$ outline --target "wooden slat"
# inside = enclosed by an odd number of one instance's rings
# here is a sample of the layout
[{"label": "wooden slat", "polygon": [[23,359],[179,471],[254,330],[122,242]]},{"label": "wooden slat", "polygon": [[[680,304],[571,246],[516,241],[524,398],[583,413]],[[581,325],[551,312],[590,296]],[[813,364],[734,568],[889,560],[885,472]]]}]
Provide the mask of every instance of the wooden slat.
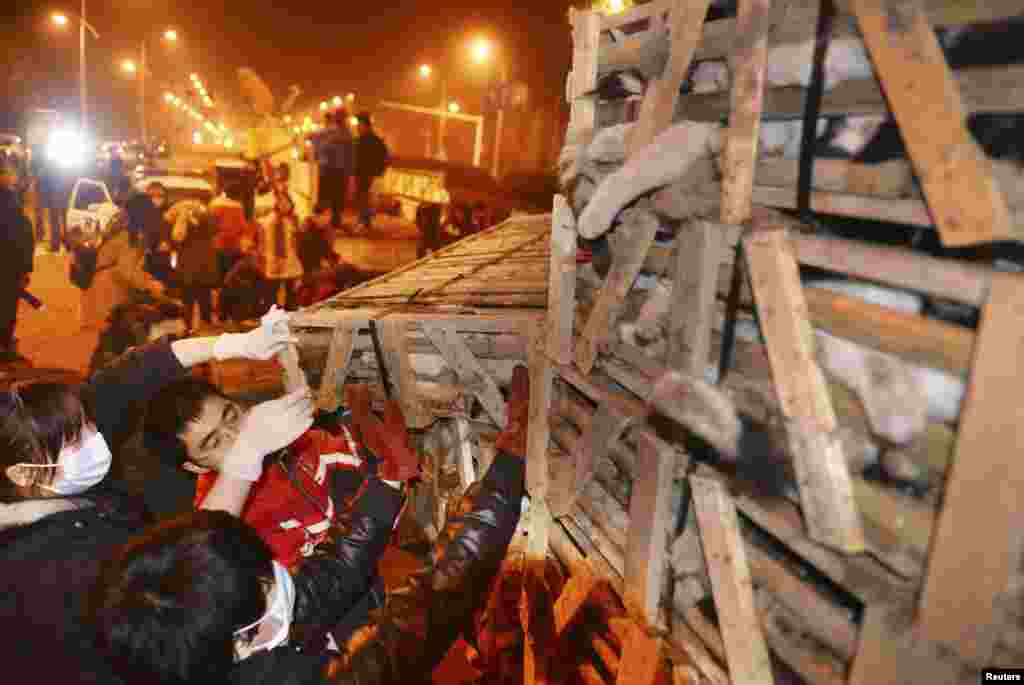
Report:
[{"label": "wooden slat", "polygon": [[611,270],[606,278],[574,351],[575,363],[584,374],[590,374],[596,361],[600,347],[607,340],[623,306],[625,298],[642,266],[647,252],[660,226],[658,219],[652,213],[633,208],[624,213],[623,224],[628,236],[615,254]]},{"label": "wooden slat", "polygon": [[455,448],[457,452],[457,462],[461,491],[464,492],[476,479],[476,473],[474,463],[474,444],[470,424],[468,418],[459,416],[455,418],[457,441]]},{"label": "wooden slat", "polygon": [[816,361],[813,336],[796,262],[783,230],[764,230],[749,236],[744,242],[763,333],[765,337],[774,380],[792,449],[805,521],[812,539],[848,553],[862,552],[864,548],[864,537],[841,444],[835,439],[836,420],[822,372]]},{"label": "wooden slat", "polygon": [[402,321],[388,318],[377,323],[384,362],[388,368],[390,379],[393,384],[393,395],[401,405],[407,425],[411,428],[423,428],[431,423],[432,417],[425,410],[418,396],[415,376],[409,357],[407,345],[406,324]]},{"label": "wooden slat", "polygon": [[329,412],[336,410],[342,400],[342,391],[351,361],[354,344],[353,328],[343,324],[334,329],[329,346],[318,397],[318,405],[320,409]]},{"label": "wooden slat", "polygon": [[669,19],[671,40],[669,61],[661,77],[653,80],[648,84],[638,120],[631,131],[627,144],[628,155],[632,156],[645,147],[671,123],[680,89],[687,75],[694,52],[701,38],[703,23],[710,5],[710,0],[674,0],[671,5]]},{"label": "wooden slat", "polygon": [[548,295],[548,338],[547,343],[548,355],[558,363],[567,364],[572,362],[573,347],[572,340],[575,305],[576,271],[576,253],[577,239],[573,214],[564,196],[556,195],[554,201],[554,210],[552,214],[552,230],[550,246],[550,264],[549,273],[550,283]]},{"label": "wooden slat", "polygon": [[548,453],[550,430],[549,416],[551,411],[554,378],[552,364],[544,350],[546,339],[543,323],[531,327],[528,363],[530,389],[527,437],[527,453],[526,486],[531,499],[531,506],[537,509],[537,515],[531,516],[531,528],[527,548],[533,558],[545,559],[548,548],[548,527],[551,520],[546,500],[549,488],[549,472]]},{"label": "wooden slat", "polygon": [[925,637],[948,644],[970,662],[984,664],[990,658],[993,646],[992,618],[996,610],[996,598],[1004,591],[1020,560],[1017,531],[1022,515],[1018,486],[1024,476],[1024,464],[1015,448],[1024,444],[1024,406],[1019,400],[1021,375],[1024,371],[1024,306],[1021,277],[1008,274],[995,274],[981,323],[971,376],[963,404],[954,454],[932,547],[918,616]]},{"label": "wooden slat", "polygon": [[958,375],[964,374],[970,365],[975,336],[969,329],[937,320],[900,312],[856,298],[816,288],[805,288],[804,293],[811,320],[815,326],[825,329],[835,335],[897,356],[917,364],[948,371]]},{"label": "wooden slat", "polygon": [[563,588],[554,608],[556,637],[561,637],[579,615],[595,587],[601,580],[589,570],[583,570],[573,574]]},{"label": "wooden slat", "polygon": [[715,604],[725,646],[730,676],[733,682],[748,685],[773,683],[771,663],[754,601],[753,589],[744,544],[740,535],[735,508],[723,485],[716,480],[692,476],[689,480],[707,566],[713,587]]},{"label": "wooden slat", "polygon": [[992,176],[991,164],[966,128],[966,114],[957,87],[927,16],[916,0],[848,0],[858,20],[867,47],[921,184],[943,243],[948,246],[960,246],[1021,237],[1014,228],[1005,197]]},{"label": "wooden slat", "polygon": [[[971,67],[956,71],[953,76],[961,92],[965,109],[971,113],[1017,113],[1024,109],[1024,65],[1001,65],[996,67]],[[876,79],[853,79],[839,84],[822,98],[820,116],[855,116],[888,115],[889,109],[880,85]],[[680,98],[676,120],[717,121],[728,116],[730,109],[729,93],[721,93],[684,95]],[[767,89],[763,106],[763,120],[797,119],[802,117],[806,91],[801,87],[788,86]]]},{"label": "wooden slat", "polygon": [[676,464],[675,450],[666,449],[641,438],[638,445],[637,473],[630,500],[630,522],[627,542],[625,575],[626,591],[623,599],[631,611],[638,613],[650,625],[658,625],[661,621],[659,606],[667,564],[668,542],[673,523],[671,516],[672,485]]},{"label": "wooden slat", "polygon": [[732,105],[725,145],[722,154],[722,192],[721,215],[722,223],[738,225],[746,222],[750,217],[754,170],[756,164],[764,90],[764,76],[767,60],[767,40],[770,0],[750,0],[739,4],[736,32],[736,44],[730,56],[730,71],[734,75],[730,96]]},{"label": "wooden slat", "polygon": [[277,358],[283,369],[284,388],[286,393],[294,392],[304,388],[308,389],[308,382],[304,372],[301,367],[298,353],[297,346],[293,344],[288,344]]},{"label": "wooden slat", "polygon": [[710,356],[711,334],[717,294],[717,280],[722,257],[721,231],[706,221],[699,221],[680,230],[677,239],[676,269],[668,325],[668,366],[702,379]]},{"label": "wooden slat", "polygon": [[907,685],[924,682],[940,685],[961,685],[978,682],[977,675],[971,674],[970,670],[937,646],[921,640],[916,629],[910,624],[911,612],[905,608],[897,605],[879,604],[866,606],[864,613],[858,653],[852,664],[849,680],[849,685],[873,685],[877,683],[890,683],[894,685]]},{"label": "wooden slat", "polygon": [[597,106],[595,98],[581,98],[582,95],[596,88],[598,72],[598,58],[602,17],[598,12],[573,10],[571,15],[573,47],[573,60],[568,85],[567,100],[570,106],[570,130],[583,130],[594,128]]},{"label": "wooden slat", "polygon": [[593,477],[597,465],[611,450],[614,445],[628,428],[642,418],[632,413],[620,413],[613,405],[601,404],[586,427],[581,427],[581,435],[572,452],[575,475],[570,492],[560,493],[549,493],[549,502],[554,507],[552,513],[557,517],[566,514],[577,498]]},{"label": "wooden slat", "polygon": [[656,685],[665,674],[661,650],[660,640],[648,635],[644,629],[633,623],[627,640],[623,644],[622,653],[616,685]]},{"label": "wooden slat", "polygon": [[461,382],[478,397],[482,405],[496,425],[505,426],[507,422],[505,401],[502,397],[499,386],[488,372],[484,369],[457,332],[455,325],[445,325],[441,326],[424,323],[421,329],[437,348],[446,362],[455,372]]}]

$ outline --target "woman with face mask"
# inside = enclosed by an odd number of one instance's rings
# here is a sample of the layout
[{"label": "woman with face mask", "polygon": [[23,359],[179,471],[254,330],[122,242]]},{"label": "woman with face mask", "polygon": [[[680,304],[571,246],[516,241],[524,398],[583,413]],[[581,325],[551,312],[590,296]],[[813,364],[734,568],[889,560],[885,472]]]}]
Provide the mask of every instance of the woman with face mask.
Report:
[{"label": "woman with face mask", "polygon": [[[22,673],[37,673],[48,682],[82,682],[82,673],[103,673],[103,663],[92,658],[86,646],[91,640],[82,627],[85,595],[99,573],[99,563],[149,522],[143,505],[119,482],[118,441],[112,437],[124,432],[122,423],[134,407],[171,382],[183,378],[189,367],[215,360],[238,358],[268,360],[293,341],[284,313],[273,309],[253,332],[173,341],[164,339],[139,347],[82,385],[69,383],[67,376],[20,383],[0,392],[0,557],[0,632],[25,638],[28,644],[8,639],[0,650],[0,662]],[[313,401],[306,390],[257,406],[259,426],[241,427],[250,434],[245,458],[255,460],[293,441],[312,424]],[[161,480],[157,491],[177,487],[173,474],[162,472],[148,477]],[[195,484],[182,473],[186,510]]]}]

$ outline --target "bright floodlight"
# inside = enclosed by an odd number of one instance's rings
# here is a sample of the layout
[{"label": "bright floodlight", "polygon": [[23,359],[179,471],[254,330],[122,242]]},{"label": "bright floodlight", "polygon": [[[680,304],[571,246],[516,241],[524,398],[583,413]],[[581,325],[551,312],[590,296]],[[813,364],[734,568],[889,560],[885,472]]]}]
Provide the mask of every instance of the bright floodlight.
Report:
[{"label": "bright floodlight", "polygon": [[324,111],[328,109],[328,102],[324,101],[320,103],[320,110]]},{"label": "bright floodlight", "polygon": [[474,60],[479,63],[486,62],[491,58],[492,48],[491,42],[484,38],[478,38],[473,43],[471,47],[471,54]]},{"label": "bright floodlight", "polygon": [[76,168],[83,165],[87,156],[88,143],[78,131],[67,129],[62,129],[53,132],[49,139],[47,147],[47,157],[62,168]]},{"label": "bright floodlight", "polygon": [[449,113],[457,113],[460,111],[460,107],[458,103],[453,101],[449,103],[448,108]]},{"label": "bright floodlight", "polygon": [[133,74],[137,72],[137,67],[133,60],[125,59],[122,63],[122,68],[125,72]]},{"label": "bright floodlight", "polygon": [[350,116],[349,121],[350,125],[354,126],[358,125],[358,118],[354,116]]},{"label": "bright floodlight", "polygon": [[419,67],[419,73],[422,78],[430,78],[432,71],[432,69],[428,64],[424,64]]},{"label": "bright floodlight", "polygon": [[336,95],[333,99],[333,104],[336,106],[340,106],[343,102],[341,97]]},{"label": "bright floodlight", "polygon": [[164,32],[164,39],[170,42],[175,42],[178,38],[178,34],[176,30],[172,29],[169,29]]},{"label": "bright floodlight", "polygon": [[69,22],[68,17],[61,13],[54,13],[51,17],[52,22],[57,26],[62,27],[66,26]]}]

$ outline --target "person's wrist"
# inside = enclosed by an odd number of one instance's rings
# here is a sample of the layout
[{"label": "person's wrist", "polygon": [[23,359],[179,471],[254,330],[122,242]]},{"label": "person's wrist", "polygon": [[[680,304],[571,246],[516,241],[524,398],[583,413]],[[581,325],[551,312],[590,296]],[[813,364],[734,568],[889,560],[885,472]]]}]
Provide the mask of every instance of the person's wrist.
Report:
[{"label": "person's wrist", "polygon": [[220,469],[222,473],[234,478],[251,482],[259,481],[263,468],[263,460],[265,452],[243,440],[237,440],[225,456]]}]

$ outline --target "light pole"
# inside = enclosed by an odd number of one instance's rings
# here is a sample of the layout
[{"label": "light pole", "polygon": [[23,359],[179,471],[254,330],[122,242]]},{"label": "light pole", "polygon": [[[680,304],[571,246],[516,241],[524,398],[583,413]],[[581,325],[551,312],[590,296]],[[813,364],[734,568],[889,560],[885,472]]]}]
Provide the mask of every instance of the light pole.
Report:
[{"label": "light pole", "polygon": [[[494,150],[492,162],[492,175],[497,179],[499,171],[501,148],[503,134],[505,98],[505,86],[508,80],[508,67],[506,59],[496,58],[498,71],[499,99],[497,105],[497,114]],[[485,38],[477,38],[471,46],[471,54],[474,61],[480,64],[490,61],[494,51],[492,42]]]},{"label": "light pole", "polygon": [[[140,45],[140,64],[137,70],[132,60],[126,60],[122,63],[122,67],[127,73],[132,74],[139,73],[140,111],[140,129],[142,144],[144,148],[148,139],[148,129],[146,113],[146,81],[148,72],[147,41],[144,37]],[[164,41],[168,43],[175,43],[178,39],[178,32],[173,29],[166,29],[163,34]]]},{"label": "light pole", "polygon": [[[447,156],[445,144],[447,117],[439,116],[438,131],[437,158],[443,161],[447,161]],[[442,74],[439,79],[441,94],[439,109],[444,110],[448,105],[448,99],[447,94],[448,88],[447,77]],[[427,64],[420,65],[419,72],[422,79],[429,80],[434,70]]]},{"label": "light pole", "polygon": [[[85,131],[87,123],[87,74],[86,51],[86,29],[98,40],[100,36],[96,29],[86,20],[86,0],[81,0],[81,12],[78,16],[79,22],[79,86],[81,129]],[[52,22],[59,27],[65,27],[68,23],[67,14],[56,13],[51,16]]]}]

